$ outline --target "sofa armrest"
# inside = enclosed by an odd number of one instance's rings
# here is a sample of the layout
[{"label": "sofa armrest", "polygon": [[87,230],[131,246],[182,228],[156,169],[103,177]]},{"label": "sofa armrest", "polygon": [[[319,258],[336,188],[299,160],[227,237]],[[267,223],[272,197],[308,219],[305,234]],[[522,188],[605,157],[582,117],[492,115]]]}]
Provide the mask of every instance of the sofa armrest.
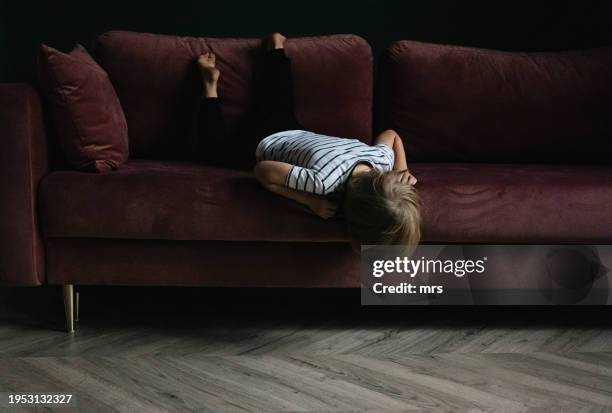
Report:
[{"label": "sofa armrest", "polygon": [[47,143],[40,96],[34,87],[24,84],[0,84],[0,273],[0,285],[40,285],[45,279],[44,250],[39,231],[37,212],[37,187],[41,177],[47,173],[48,167]]}]

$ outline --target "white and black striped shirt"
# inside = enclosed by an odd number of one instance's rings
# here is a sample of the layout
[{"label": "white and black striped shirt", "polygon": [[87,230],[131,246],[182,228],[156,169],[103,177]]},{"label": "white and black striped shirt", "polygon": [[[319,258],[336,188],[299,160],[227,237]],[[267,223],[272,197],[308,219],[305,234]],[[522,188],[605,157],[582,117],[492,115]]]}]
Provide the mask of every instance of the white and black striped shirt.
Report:
[{"label": "white and black striped shirt", "polygon": [[286,184],[289,188],[322,195],[327,195],[342,191],[354,168],[361,163],[368,163],[371,167],[386,171],[392,170],[394,163],[394,152],[387,144],[368,145],[356,139],[348,139],[323,135],[301,130],[291,130],[279,132],[264,138],[259,144],[256,150],[256,161],[266,160],[284,162],[293,165],[288,175]]}]

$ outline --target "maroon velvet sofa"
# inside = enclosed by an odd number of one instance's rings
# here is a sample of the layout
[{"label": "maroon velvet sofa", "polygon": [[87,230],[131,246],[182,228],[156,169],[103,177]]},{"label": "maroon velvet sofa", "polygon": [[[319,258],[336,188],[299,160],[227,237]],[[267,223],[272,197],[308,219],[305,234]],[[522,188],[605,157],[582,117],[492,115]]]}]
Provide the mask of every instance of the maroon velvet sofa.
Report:
[{"label": "maroon velvet sofa", "polygon": [[[260,189],[250,172],[205,165],[192,159],[188,149],[194,136],[200,87],[193,62],[200,53],[214,51],[222,74],[220,89],[230,129],[238,125],[252,101],[252,75],[260,43],[257,39],[188,38],[111,31],[98,37],[93,54],[109,75],[124,109],[129,128],[130,160],[117,171],[99,174],[72,171],[63,166],[53,139],[53,127],[44,121],[44,104],[36,88],[23,84],[0,84],[0,280],[3,284],[33,286],[45,283],[65,286],[68,322],[72,325],[72,285],[148,285],[250,287],[359,287],[360,260],[351,248],[343,220],[322,221],[296,204]],[[366,41],[354,35],[291,39],[286,44],[296,75],[296,103],[299,120],[313,131],[371,141],[374,131],[393,127],[403,137],[412,171],[418,176],[423,203],[423,242],[441,243],[610,243],[612,232],[612,49],[553,53],[510,53],[400,41],[392,44],[382,57],[376,81],[378,94],[374,100],[373,56]]]}]

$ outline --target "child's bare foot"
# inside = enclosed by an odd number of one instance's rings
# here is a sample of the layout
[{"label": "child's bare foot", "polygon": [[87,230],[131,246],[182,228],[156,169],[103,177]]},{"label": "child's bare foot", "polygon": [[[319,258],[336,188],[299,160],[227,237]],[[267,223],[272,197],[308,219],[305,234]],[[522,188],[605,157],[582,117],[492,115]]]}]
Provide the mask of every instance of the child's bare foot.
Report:
[{"label": "child's bare foot", "polygon": [[284,44],[287,38],[280,33],[276,32],[271,34],[270,34],[267,40],[267,43],[268,49],[282,49],[284,48]]},{"label": "child's bare foot", "polygon": [[204,87],[204,93],[206,97],[218,97],[217,92],[217,86],[218,80],[220,76],[220,72],[215,66],[216,61],[216,57],[214,53],[206,53],[198,57],[197,61],[199,69],[202,79]]}]

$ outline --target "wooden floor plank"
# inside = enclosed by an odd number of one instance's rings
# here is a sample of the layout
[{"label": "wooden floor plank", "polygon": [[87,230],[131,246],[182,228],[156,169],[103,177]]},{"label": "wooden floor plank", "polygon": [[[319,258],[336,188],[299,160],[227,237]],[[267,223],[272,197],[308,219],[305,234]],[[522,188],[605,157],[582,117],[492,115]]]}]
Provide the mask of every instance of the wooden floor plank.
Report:
[{"label": "wooden floor plank", "polygon": [[[337,302],[319,310],[320,305],[269,310],[258,308],[257,302],[237,308],[210,305],[192,306],[193,312],[183,312],[180,292],[169,306],[160,309],[146,297],[112,301],[105,295],[100,303],[113,302],[112,306],[85,307],[76,334],[70,335],[60,331],[62,320],[61,296],[52,290],[49,298],[41,290],[34,292],[39,309],[23,305],[26,292],[0,291],[0,392],[70,392],[77,395],[80,412],[274,412],[329,413],[470,412],[612,412],[612,312],[607,309],[550,312],[545,315],[538,311],[488,309],[482,312],[457,309],[357,309],[343,313]],[[25,409],[21,411],[61,411],[61,409]]]}]

